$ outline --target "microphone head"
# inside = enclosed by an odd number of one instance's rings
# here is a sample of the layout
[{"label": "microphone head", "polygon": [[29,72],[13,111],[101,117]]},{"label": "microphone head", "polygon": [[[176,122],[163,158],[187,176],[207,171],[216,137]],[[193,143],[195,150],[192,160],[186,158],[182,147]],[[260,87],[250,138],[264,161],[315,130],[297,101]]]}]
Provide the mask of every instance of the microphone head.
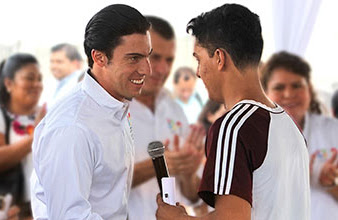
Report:
[{"label": "microphone head", "polygon": [[163,142],[158,141],[154,141],[150,143],[149,142],[148,148],[147,150],[149,155],[151,156],[149,157],[156,158],[162,156],[163,156],[165,148],[165,146],[161,143]]}]

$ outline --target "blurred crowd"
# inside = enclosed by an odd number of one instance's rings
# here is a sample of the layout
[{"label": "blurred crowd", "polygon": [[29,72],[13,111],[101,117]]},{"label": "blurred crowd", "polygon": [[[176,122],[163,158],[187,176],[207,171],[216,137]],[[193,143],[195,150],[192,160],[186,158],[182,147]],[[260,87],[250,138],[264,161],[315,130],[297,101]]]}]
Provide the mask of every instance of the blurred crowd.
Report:
[{"label": "blurred crowd", "polygon": [[[156,208],[155,198],[158,190],[152,163],[146,151],[147,144],[154,140],[163,141],[167,147],[165,154],[170,174],[176,177],[178,200],[186,203],[190,214],[200,216],[211,210],[196,195],[205,160],[204,143],[206,134],[211,124],[228,111],[223,103],[218,103],[211,100],[203,100],[195,82],[199,80],[192,68],[184,66],[173,71],[173,92],[166,89],[164,85],[172,69],[175,56],[175,37],[173,29],[168,22],[160,18],[150,16],[146,18],[152,23],[151,38],[153,50],[150,59],[152,75],[145,78],[145,85],[140,95],[130,102],[131,121],[135,138],[135,164],[129,209],[129,219],[154,219]],[[0,178],[1,212],[10,219],[32,219],[30,185],[30,179],[33,168],[31,150],[34,128],[51,108],[66,94],[71,92],[82,80],[86,73],[83,60],[75,46],[67,43],[52,46],[50,53],[50,69],[57,82],[55,90],[44,105],[38,105],[42,89],[50,85],[43,85],[39,62],[33,54],[18,53],[11,55],[0,63]],[[296,123],[306,139],[309,153],[310,163],[312,220],[338,219],[338,134],[338,120],[338,91],[333,95],[331,109],[319,101],[311,80],[311,65],[300,56],[284,51],[273,54],[261,67],[259,73],[264,91],[272,101],[283,108]]]}]

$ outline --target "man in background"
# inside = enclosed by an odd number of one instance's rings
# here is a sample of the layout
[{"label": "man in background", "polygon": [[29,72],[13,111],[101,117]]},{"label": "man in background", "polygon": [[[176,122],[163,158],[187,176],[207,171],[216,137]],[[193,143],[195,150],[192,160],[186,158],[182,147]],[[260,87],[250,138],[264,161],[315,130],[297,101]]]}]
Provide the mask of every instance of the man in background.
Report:
[{"label": "man in background", "polygon": [[70,44],[66,43],[62,43],[54,46],[51,48],[50,63],[50,69],[53,75],[57,81],[57,84],[54,92],[52,96],[48,102],[48,108],[54,104],[56,100],[63,96],[75,86],[78,82],[80,77],[83,72],[82,70],[83,60],[81,56],[76,47]]},{"label": "man in background", "polygon": [[172,97],[168,90],[164,89],[164,84],[171,70],[175,55],[175,38],[173,29],[168,22],[160,18],[151,16],[146,16],[147,20],[151,23],[150,35],[153,50],[150,59],[152,74],[145,78],[145,84],[141,91],[141,95],[134,98],[130,105],[131,120],[135,139],[135,163],[132,188],[130,198],[128,220],[155,220],[156,204],[155,197],[159,190],[152,161],[147,152],[148,144],[153,141],[164,141],[167,149],[165,156],[168,166],[169,175],[176,177],[177,201],[182,201],[183,197],[193,202],[198,200],[197,190],[200,180],[196,174],[202,159],[204,150],[203,144],[204,132],[203,127],[193,126],[190,128],[183,111]]}]

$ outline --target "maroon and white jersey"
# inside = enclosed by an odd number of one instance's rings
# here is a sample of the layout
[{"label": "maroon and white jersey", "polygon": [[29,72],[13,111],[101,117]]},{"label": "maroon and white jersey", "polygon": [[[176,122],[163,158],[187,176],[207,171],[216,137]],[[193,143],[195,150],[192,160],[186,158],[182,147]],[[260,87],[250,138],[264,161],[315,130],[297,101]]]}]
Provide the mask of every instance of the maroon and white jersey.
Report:
[{"label": "maroon and white jersey", "polygon": [[252,219],[261,220],[306,220],[310,218],[310,207],[309,166],[308,152],[305,141],[301,133],[293,121],[281,107],[270,108],[260,103],[249,100],[243,100],[235,105],[232,109],[214,123],[211,127],[207,136],[206,147],[207,159],[198,195],[208,204],[214,207],[216,195],[235,195],[249,202],[252,207],[251,213]]}]

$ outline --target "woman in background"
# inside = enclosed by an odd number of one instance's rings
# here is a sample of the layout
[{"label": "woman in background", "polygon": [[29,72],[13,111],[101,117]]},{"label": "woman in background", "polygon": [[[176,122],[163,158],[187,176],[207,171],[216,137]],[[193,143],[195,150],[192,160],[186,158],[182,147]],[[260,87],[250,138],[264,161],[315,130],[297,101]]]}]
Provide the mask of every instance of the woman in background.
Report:
[{"label": "woman in background", "polygon": [[29,54],[23,54],[19,53],[11,56],[0,64],[0,103],[1,107],[0,120],[0,194],[4,194],[11,193],[13,197],[13,202],[19,206],[21,210],[21,214],[24,219],[31,219],[30,200],[30,193],[29,180],[32,170],[31,144],[32,144],[34,128],[45,114],[45,107],[39,109],[37,105],[42,91],[42,76],[40,72],[38,62],[36,58]]},{"label": "woman in background", "polygon": [[293,54],[286,52],[280,52],[273,55],[264,66],[262,70],[261,81],[264,89],[269,98],[283,108],[293,119],[298,126],[302,130],[308,145],[308,149],[311,156],[310,169],[311,173],[311,220],[338,220],[338,168],[337,154],[338,144],[338,120],[321,115],[322,111],[312,86],[310,78],[310,74],[311,70],[309,64],[299,57]]},{"label": "woman in background", "polygon": [[223,104],[221,104],[211,100],[208,100],[204,106],[199,116],[198,121],[201,125],[202,124],[206,131],[207,133],[208,131],[210,126],[219,118],[226,112]]}]

